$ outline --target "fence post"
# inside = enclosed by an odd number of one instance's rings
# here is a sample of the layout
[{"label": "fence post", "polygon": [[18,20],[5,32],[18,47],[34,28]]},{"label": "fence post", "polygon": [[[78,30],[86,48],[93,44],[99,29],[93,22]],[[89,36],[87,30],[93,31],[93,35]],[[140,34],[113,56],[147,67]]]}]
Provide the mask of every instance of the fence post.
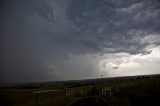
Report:
[{"label": "fence post", "polygon": [[36,100],[36,106],[38,102],[38,94],[35,94]]},{"label": "fence post", "polygon": [[81,89],[80,93],[81,91],[81,97],[83,95],[83,91]]},{"label": "fence post", "polygon": [[102,87],[101,92],[102,97],[104,95],[104,91]]},{"label": "fence post", "polygon": [[67,90],[65,90],[65,95],[67,98]]},{"label": "fence post", "polygon": [[111,97],[112,93],[111,88],[109,91]]}]

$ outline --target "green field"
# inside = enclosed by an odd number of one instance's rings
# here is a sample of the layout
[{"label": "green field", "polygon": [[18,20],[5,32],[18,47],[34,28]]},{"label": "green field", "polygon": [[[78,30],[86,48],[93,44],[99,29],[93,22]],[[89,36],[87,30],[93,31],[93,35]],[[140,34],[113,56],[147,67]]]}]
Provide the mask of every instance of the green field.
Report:
[{"label": "green field", "polygon": [[[73,88],[69,88],[67,89],[71,91],[74,90],[76,91],[83,90],[83,95],[81,95],[78,93],[71,94],[67,96],[65,96],[65,89],[63,88],[64,86],[59,87],[59,85],[49,85],[47,86],[38,88],[34,88],[28,87],[27,88],[19,86],[13,87],[4,87],[0,89],[1,104],[3,105],[22,106],[36,106],[34,105],[41,106],[65,106],[70,104],[74,102],[82,97],[86,94],[87,90],[89,90],[89,86],[79,87]],[[57,91],[52,92],[48,92],[36,93],[38,94],[33,93],[33,92],[38,91],[53,90],[53,89]],[[37,94],[37,104],[36,101],[36,96]],[[30,86],[29,84],[28,86]]]},{"label": "green field", "polygon": [[[158,101],[160,93],[160,77],[158,76],[149,76],[143,77],[145,76],[138,76],[140,77],[132,78],[128,77],[127,79],[123,80],[120,78],[116,80],[113,79],[109,80],[106,79],[90,80],[91,81],[85,80],[74,83],[64,83],[66,84],[61,83],[55,84],[50,83],[48,84],[42,83],[44,84],[33,84],[19,85],[7,87],[1,87],[0,90],[0,106],[36,106],[65,106],[69,105],[86,96],[93,84],[94,85],[96,86],[99,92],[100,97],[110,106],[135,106],[152,105],[159,102]],[[102,95],[101,94],[101,90],[107,87],[113,89],[115,88],[119,90],[115,92],[112,92],[112,95],[106,94],[106,96]],[[33,93],[33,92],[38,91],[44,91],[47,90],[57,90],[52,92]],[[66,91],[74,91],[74,93],[70,93],[66,96],[65,90]],[[81,89],[83,92],[81,95],[79,92]],[[36,100],[36,94],[37,96],[37,103]]]}]

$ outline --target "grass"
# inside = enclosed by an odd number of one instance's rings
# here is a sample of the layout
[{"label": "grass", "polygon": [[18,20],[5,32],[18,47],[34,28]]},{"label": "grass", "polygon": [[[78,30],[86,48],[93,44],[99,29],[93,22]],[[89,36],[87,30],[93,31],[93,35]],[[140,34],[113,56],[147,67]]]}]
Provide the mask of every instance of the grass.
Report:
[{"label": "grass", "polygon": [[[81,96],[80,94],[76,93],[66,97],[65,94],[65,89],[63,88],[64,86],[59,87],[59,84],[57,88],[56,85],[52,85],[48,86],[47,84],[47,87],[42,87],[37,89],[33,88],[33,89],[29,87],[27,89],[23,87],[14,87],[0,88],[0,99],[1,105],[3,102],[3,105],[22,106],[55,106],[65,106],[74,102],[81,98],[85,95],[88,91],[89,86],[84,86],[80,87],[70,88],[68,90],[76,91],[81,90],[83,90],[83,95]],[[48,90],[50,89],[54,90],[58,90],[54,92],[50,92],[37,94],[37,105],[36,102],[36,96],[31,92],[42,90]]]},{"label": "grass", "polygon": [[[69,85],[65,84],[50,84],[40,85],[40,87],[33,87],[36,85],[31,85],[7,87],[1,87],[0,90],[0,106],[2,105],[9,106],[59,106],[66,106],[86,96],[91,87],[90,85],[84,85],[78,86],[80,85],[70,83]],[[96,83],[97,89],[98,87],[99,92],[101,92],[101,88],[109,87],[112,88],[117,88],[120,90],[117,92],[112,94],[112,96],[106,95],[108,96],[101,96],[102,99],[110,106],[141,106],[154,105],[158,102],[160,104],[158,99],[160,94],[160,77],[158,76],[152,76],[150,77],[138,77],[134,79],[121,80],[101,82]],[[38,91],[40,90],[57,90],[54,92],[42,93],[38,94],[38,101],[37,105],[36,104],[36,96],[31,92]],[[78,93],[73,94],[66,97],[65,94],[65,88],[68,87],[68,90],[72,91],[76,91],[83,90],[83,96]]]},{"label": "grass", "polygon": [[158,99],[160,94],[160,77],[141,77],[143,78],[138,78],[133,80],[123,81],[124,82],[120,81],[115,83],[104,83],[100,85],[98,85],[99,90],[101,89],[99,88],[109,87],[113,88],[115,87],[119,89],[119,91],[111,96],[111,98],[109,95],[105,97],[102,97],[104,101],[108,103],[111,106],[142,106],[146,105],[145,106],[157,104],[157,103],[160,104]]}]

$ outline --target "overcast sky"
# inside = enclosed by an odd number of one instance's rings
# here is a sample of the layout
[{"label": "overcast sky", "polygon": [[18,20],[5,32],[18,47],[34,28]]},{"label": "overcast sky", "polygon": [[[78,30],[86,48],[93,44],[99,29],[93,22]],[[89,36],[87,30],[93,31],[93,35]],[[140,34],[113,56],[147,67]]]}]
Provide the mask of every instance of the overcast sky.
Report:
[{"label": "overcast sky", "polygon": [[99,78],[101,74],[105,77],[152,74],[160,74],[160,4],[159,0],[86,0],[1,0],[0,5],[0,29],[1,54],[0,52],[1,59],[0,82],[23,82],[57,80],[72,80],[92,78]]}]

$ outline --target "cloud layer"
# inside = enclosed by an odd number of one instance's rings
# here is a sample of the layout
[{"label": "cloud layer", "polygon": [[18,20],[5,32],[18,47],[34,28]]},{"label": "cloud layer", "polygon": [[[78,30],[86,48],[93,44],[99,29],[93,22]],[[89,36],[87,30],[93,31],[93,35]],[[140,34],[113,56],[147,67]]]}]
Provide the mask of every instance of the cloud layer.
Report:
[{"label": "cloud layer", "polygon": [[[1,25],[2,29],[1,33],[2,43],[2,48],[1,59],[2,67],[1,74],[2,82],[40,81],[51,80],[59,80],[78,79],[98,77],[102,74],[106,76],[123,75],[144,74],[159,73],[158,70],[159,57],[153,59],[153,63],[155,64],[142,73],[136,70],[145,70],[145,65],[140,64],[149,59],[149,57],[142,59],[146,56],[155,55],[155,49],[159,50],[160,40],[160,4],[159,0],[153,0],[149,1],[143,0],[128,0],[124,2],[123,0],[50,0],[16,0],[12,1],[8,0],[6,1],[2,0],[1,5]],[[121,68],[115,64],[123,64],[135,56],[139,56],[137,61],[140,61],[139,66],[130,67],[130,62],[124,64],[128,67]],[[118,63],[113,63],[117,58],[120,59]],[[110,66],[104,69],[104,63]],[[109,61],[114,61],[111,65]],[[120,58],[128,58],[124,60]],[[115,70],[120,70],[117,72],[113,71]]]}]

